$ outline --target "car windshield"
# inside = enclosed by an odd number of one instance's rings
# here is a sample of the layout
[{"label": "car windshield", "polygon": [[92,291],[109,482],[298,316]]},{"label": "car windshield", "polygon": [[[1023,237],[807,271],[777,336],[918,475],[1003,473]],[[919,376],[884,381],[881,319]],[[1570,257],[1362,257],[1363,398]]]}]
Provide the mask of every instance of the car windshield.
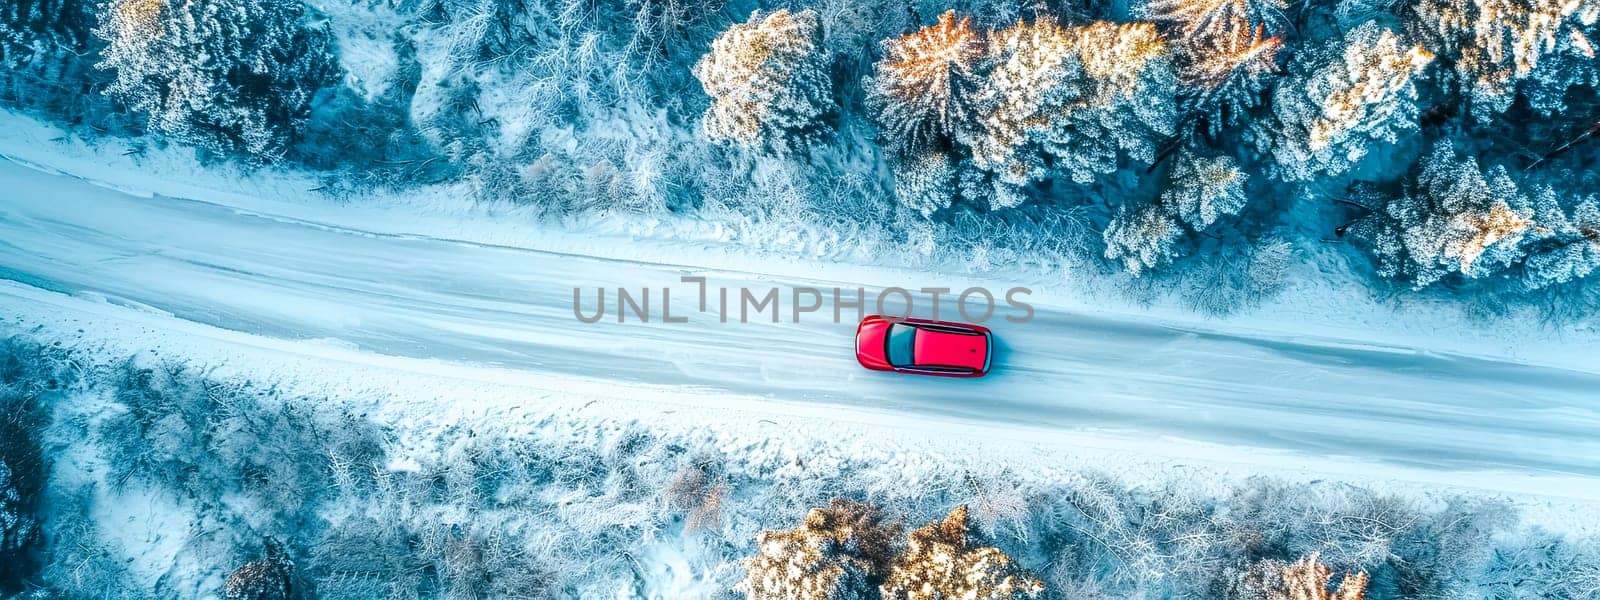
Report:
[{"label": "car windshield", "polygon": [[898,367],[909,366],[913,364],[913,351],[916,328],[906,324],[892,324],[886,337],[887,351],[887,357],[890,364]]}]

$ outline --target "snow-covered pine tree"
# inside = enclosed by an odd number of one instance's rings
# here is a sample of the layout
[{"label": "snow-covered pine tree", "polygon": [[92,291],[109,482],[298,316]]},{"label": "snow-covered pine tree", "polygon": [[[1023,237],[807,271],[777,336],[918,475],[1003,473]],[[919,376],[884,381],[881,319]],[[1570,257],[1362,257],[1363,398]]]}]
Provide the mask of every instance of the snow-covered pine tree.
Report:
[{"label": "snow-covered pine tree", "polygon": [[1047,16],[1030,23],[1023,23],[989,34],[988,53],[992,62],[990,71],[978,93],[978,125],[970,138],[961,141],[971,149],[973,163],[981,169],[994,173],[1003,182],[1019,186],[1044,177],[1044,161],[1036,153],[1025,150],[1037,129],[1046,123],[1049,116],[1065,112],[1068,106],[1083,103],[1089,94],[1080,62],[1073,58],[1072,38],[1053,19]]},{"label": "snow-covered pine tree", "polygon": [[[1573,30],[1565,43],[1558,42],[1557,51],[1545,54],[1539,61],[1538,67],[1515,84],[1515,92],[1505,91],[1495,98],[1499,103],[1490,103],[1487,98],[1480,98],[1473,101],[1474,114],[1481,115],[1486,111],[1496,109],[1514,97],[1524,98],[1532,109],[1548,116],[1568,111],[1570,99],[1583,100],[1587,93],[1568,94],[1575,88],[1593,90],[1600,89],[1600,56],[1590,39],[1600,39],[1600,25],[1588,26],[1588,35]],[[1502,86],[1499,90],[1509,90],[1512,86]]]},{"label": "snow-covered pine tree", "polygon": [[982,76],[981,64],[985,57],[985,46],[982,34],[971,27],[971,17],[957,18],[953,10],[942,14],[935,25],[883,42],[884,58],[874,64],[874,73],[865,81],[867,106],[891,145],[903,151],[914,152],[947,144],[959,127],[970,127],[975,118],[972,104]]},{"label": "snow-covered pine tree", "polygon": [[314,94],[337,78],[339,68],[330,53],[330,35],[326,27],[307,25],[305,8],[299,0],[110,0],[95,33],[107,42],[99,66],[115,74],[106,92],[148,117],[149,130],[220,153],[238,151],[266,161],[281,158],[306,122]]},{"label": "snow-covered pine tree", "polygon": [[829,506],[810,510],[799,528],[788,531],[768,531],[758,535],[758,554],[740,561],[746,570],[746,578],[735,587],[750,600],[867,600],[874,597],[868,578],[882,576],[889,563],[893,539],[900,531],[900,523],[884,521],[876,506],[835,498]]},{"label": "snow-covered pine tree", "polygon": [[1244,186],[1248,178],[1230,156],[1204,157],[1185,152],[1179,156],[1169,176],[1169,183],[1160,200],[1160,204],[1195,231],[1201,231],[1211,226],[1221,217],[1237,214],[1247,203]]},{"label": "snow-covered pine tree", "polygon": [[[91,32],[94,22],[94,4],[87,0],[9,0],[0,4],[0,100],[31,108],[41,108],[64,114],[70,118],[79,117],[91,91],[93,76],[92,62],[95,40]],[[77,106],[64,106],[70,102]]]},{"label": "snow-covered pine tree", "polygon": [[1222,26],[1209,29],[1202,33],[1178,38],[1175,57],[1178,78],[1184,87],[1186,110],[1202,114],[1207,130],[1214,134],[1241,121],[1243,114],[1260,103],[1262,93],[1279,71],[1277,56],[1284,43],[1279,37],[1266,37],[1266,26],[1233,17]]},{"label": "snow-covered pine tree", "polygon": [[713,102],[702,117],[704,133],[713,141],[769,151],[782,155],[802,150],[822,137],[826,130],[826,116],[834,111],[829,74],[829,57],[822,43],[822,31],[816,11],[808,10],[792,13],[785,9],[767,13],[755,10],[747,22],[733,25],[714,40],[711,49],[694,67],[693,72]]},{"label": "snow-covered pine tree", "polygon": [[[1411,190],[1397,198],[1379,201],[1374,214],[1352,230],[1377,258],[1379,275],[1410,281],[1418,289],[1451,277],[1481,278],[1500,273],[1523,260],[1527,254],[1524,241],[1550,234],[1549,228],[1535,222],[1535,204],[1517,188],[1504,168],[1496,167],[1484,172],[1474,158],[1459,158],[1448,142],[1439,142],[1425,161]],[[1364,201],[1373,203],[1374,197],[1369,194]]]},{"label": "snow-covered pine tree", "polygon": [[950,206],[956,194],[955,178],[956,172],[952,159],[944,150],[925,150],[895,161],[895,194],[902,204],[926,216]]},{"label": "snow-covered pine tree", "polygon": [[1272,559],[1258,561],[1238,573],[1236,580],[1230,583],[1227,598],[1256,598],[1264,600],[1360,600],[1364,599],[1369,576],[1364,572],[1339,574],[1336,585],[1333,570],[1320,562],[1320,553],[1314,552],[1293,563]]},{"label": "snow-covered pine tree", "polygon": [[1123,207],[1109,223],[1102,236],[1106,246],[1105,258],[1121,262],[1124,269],[1136,276],[1167,263],[1181,254],[1177,245],[1185,232],[1183,227],[1169,211],[1158,203],[1151,203],[1135,208]]},{"label": "snow-covered pine tree", "polygon": [[245,564],[232,572],[225,582],[221,596],[226,600],[288,600],[294,596],[292,591],[293,563],[277,541],[268,540],[263,557]]},{"label": "snow-covered pine tree", "polygon": [[1137,12],[1145,18],[1175,29],[1182,36],[1205,37],[1221,34],[1234,27],[1233,23],[1239,21],[1263,27],[1273,35],[1279,34],[1286,28],[1288,21],[1286,13],[1287,5],[1283,0],[1152,0],[1139,7]]},{"label": "snow-covered pine tree", "polygon": [[1054,170],[1079,183],[1091,183],[1097,175],[1112,173],[1118,168],[1119,155],[1140,164],[1155,162],[1159,144],[1174,133],[1177,116],[1175,99],[1176,81],[1167,44],[1153,24],[1098,22],[1069,29],[1077,56],[1093,86],[1086,104],[1071,109],[1063,118],[1049,119],[1042,131],[1043,147],[1054,163]]},{"label": "snow-covered pine tree", "polygon": [[[1079,183],[1093,182],[1096,176],[1116,171],[1121,156],[1143,163],[1154,161],[1158,139],[1172,134],[1176,118],[1173,94],[1175,83],[1166,44],[1150,23],[1117,24],[1102,22],[1066,29],[1044,16],[1031,24],[1023,23],[990,34],[988,52],[994,64],[978,94],[979,119],[975,134],[962,142],[971,149],[974,165],[991,173],[1001,183],[1016,187],[1057,175]],[[995,198],[1021,198],[1017,195],[996,194]],[[1009,201],[992,203],[997,207],[1014,205]]]},{"label": "snow-covered pine tree", "polygon": [[1574,202],[1570,210],[1563,210],[1557,193],[1549,188],[1542,188],[1533,195],[1535,221],[1543,230],[1542,238],[1524,264],[1523,286],[1529,289],[1536,290],[1585,278],[1600,270],[1600,193],[1581,196]]},{"label": "snow-covered pine tree", "polygon": [[[1517,83],[1535,73],[1543,62],[1553,55],[1565,55],[1592,62],[1596,56],[1595,24],[1600,20],[1600,0],[1421,0],[1408,6],[1408,26],[1437,53],[1451,57],[1461,88],[1471,100],[1472,115],[1482,120],[1509,107],[1518,90]],[[1561,73],[1543,73],[1544,78],[1563,79]]]},{"label": "snow-covered pine tree", "polygon": [[1205,157],[1186,151],[1178,157],[1170,174],[1167,187],[1157,201],[1141,205],[1121,207],[1103,233],[1106,258],[1119,261],[1126,270],[1136,276],[1165,264],[1185,253],[1180,244],[1188,232],[1204,231],[1223,217],[1238,213],[1247,203],[1244,186],[1248,177],[1229,156]]},{"label": "snow-covered pine tree", "polygon": [[998,548],[979,546],[970,529],[967,506],[962,505],[943,518],[910,532],[906,551],[891,563],[880,589],[881,597],[886,600],[918,600],[942,598],[981,598],[991,600],[1018,600],[1037,597],[1044,589],[1042,582],[1029,576]]},{"label": "snow-covered pine tree", "polygon": [[1286,180],[1308,180],[1320,175],[1340,175],[1362,160],[1374,144],[1396,142],[1400,132],[1417,129],[1415,79],[1434,57],[1419,46],[1408,46],[1393,32],[1370,21],[1346,34],[1342,48],[1319,54],[1314,52],[1301,73],[1277,87],[1273,104],[1276,119],[1259,121],[1252,135],[1259,148],[1271,151],[1276,161],[1277,176]]},{"label": "snow-covered pine tree", "polygon": [[1261,93],[1278,70],[1277,56],[1284,43],[1280,36],[1287,28],[1286,4],[1281,0],[1151,0],[1136,8],[1136,13],[1156,23],[1173,43],[1174,60],[1185,95],[1185,110],[1203,115],[1203,125],[1213,135],[1239,121],[1242,113],[1259,104]]}]

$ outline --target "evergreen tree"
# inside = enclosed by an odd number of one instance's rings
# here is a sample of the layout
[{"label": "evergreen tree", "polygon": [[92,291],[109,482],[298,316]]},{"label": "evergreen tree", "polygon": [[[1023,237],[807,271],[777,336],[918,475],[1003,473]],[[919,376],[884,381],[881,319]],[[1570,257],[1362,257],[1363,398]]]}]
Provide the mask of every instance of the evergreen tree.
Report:
[{"label": "evergreen tree", "polygon": [[336,79],[339,70],[330,53],[330,35],[326,28],[307,26],[304,6],[297,0],[110,0],[96,34],[107,42],[99,66],[115,74],[107,92],[146,117],[149,130],[216,152],[241,152],[262,160],[281,159],[308,119],[313,95]]}]

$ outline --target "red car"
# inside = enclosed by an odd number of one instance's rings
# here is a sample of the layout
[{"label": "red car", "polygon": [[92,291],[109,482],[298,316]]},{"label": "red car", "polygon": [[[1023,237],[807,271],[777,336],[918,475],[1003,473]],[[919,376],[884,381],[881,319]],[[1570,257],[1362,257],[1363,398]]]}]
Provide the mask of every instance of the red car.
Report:
[{"label": "red car", "polygon": [[856,356],[860,365],[873,370],[948,377],[981,377],[989,371],[993,344],[990,330],[978,325],[909,318],[895,318],[873,315],[867,317],[859,324],[856,337]]}]

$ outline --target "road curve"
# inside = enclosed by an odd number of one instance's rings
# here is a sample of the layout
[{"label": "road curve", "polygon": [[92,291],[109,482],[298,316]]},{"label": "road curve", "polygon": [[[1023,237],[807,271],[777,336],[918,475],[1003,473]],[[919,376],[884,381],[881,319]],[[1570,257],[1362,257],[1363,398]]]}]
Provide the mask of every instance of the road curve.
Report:
[{"label": "road curve", "polygon": [[[1029,324],[990,321],[1000,340],[994,375],[978,381],[949,381],[870,373],[855,366],[851,351],[852,323],[831,323],[831,302],[796,323],[787,323],[790,288],[812,282],[773,281],[768,276],[720,271],[706,275],[714,287],[780,288],[785,323],[720,323],[714,315],[695,313],[697,289],[679,276],[700,274],[677,265],[609,260],[410,236],[390,236],[249,214],[206,202],[131,195],[0,161],[0,277],[53,292],[96,295],[158,309],[184,320],[260,336],[339,341],[367,352],[656,384],[683,385],[828,405],[867,406],[986,422],[1113,432],[1371,460],[1439,470],[1493,470],[1586,477],[1600,476],[1600,374],[1433,353],[1224,335],[1135,321],[1093,317],[1041,308]],[[654,289],[653,323],[581,322],[573,317],[573,288],[607,288]],[[659,322],[662,287],[672,287],[673,313],[689,317],[688,324]],[[0,312],[19,297],[0,294]],[[900,282],[850,282],[865,287]]]}]

